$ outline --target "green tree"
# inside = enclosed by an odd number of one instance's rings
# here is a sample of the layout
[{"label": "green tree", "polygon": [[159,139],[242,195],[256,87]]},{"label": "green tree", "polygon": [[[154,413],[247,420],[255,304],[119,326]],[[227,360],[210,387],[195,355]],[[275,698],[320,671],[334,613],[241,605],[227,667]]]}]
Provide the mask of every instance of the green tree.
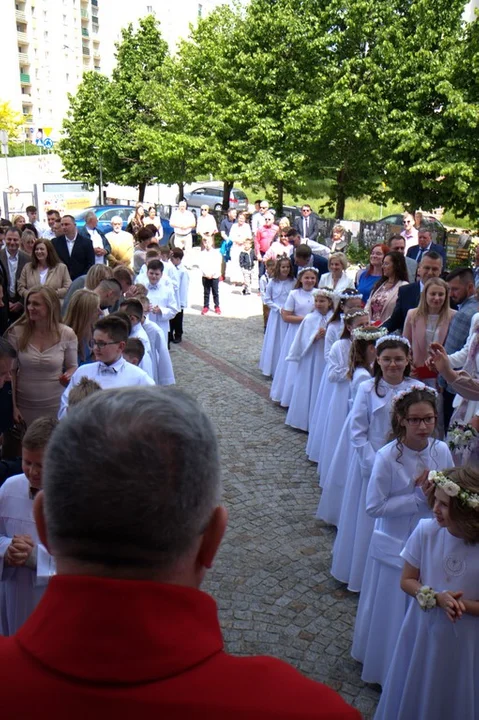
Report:
[{"label": "green tree", "polygon": [[[132,25],[122,31],[122,40],[117,46],[116,63],[106,98],[108,122],[110,126],[107,132],[107,142],[109,153],[107,164],[117,184],[139,186],[139,199],[143,200],[146,184],[157,180],[158,172],[158,164],[154,143],[164,124],[161,112],[161,107],[156,100],[159,91],[168,81],[168,45],[161,35],[159,24],[152,14],[140,19],[138,30],[134,30]],[[152,134],[151,129],[157,130]]]},{"label": "green tree", "polygon": [[[69,95],[70,106],[66,117],[63,122],[62,131],[63,136],[58,145],[58,151],[65,169],[67,178],[73,180],[80,180],[91,185],[98,183],[100,158],[107,158],[107,137],[109,126],[106,110],[106,99],[110,83],[106,77],[95,72],[86,72],[75,96]],[[113,180],[113,175],[108,170],[104,165],[103,181],[107,182]]]},{"label": "green tree", "polygon": [[12,140],[18,137],[21,131],[24,121],[22,115],[14,110],[9,102],[3,101],[0,100],[0,131],[4,131],[8,133],[10,139]]}]

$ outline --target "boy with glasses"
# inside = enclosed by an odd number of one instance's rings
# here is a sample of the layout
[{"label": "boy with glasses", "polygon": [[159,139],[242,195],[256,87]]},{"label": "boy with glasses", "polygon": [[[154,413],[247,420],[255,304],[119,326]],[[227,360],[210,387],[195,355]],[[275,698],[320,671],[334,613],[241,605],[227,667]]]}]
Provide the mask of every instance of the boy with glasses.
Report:
[{"label": "boy with glasses", "polygon": [[93,333],[92,350],[96,361],[82,366],[76,370],[63,393],[58,418],[62,418],[68,410],[70,392],[84,377],[94,380],[104,389],[151,385],[155,384],[148,374],[139,368],[127,362],[123,357],[123,353],[129,334],[129,329],[125,320],[115,315],[111,315],[97,321]]}]

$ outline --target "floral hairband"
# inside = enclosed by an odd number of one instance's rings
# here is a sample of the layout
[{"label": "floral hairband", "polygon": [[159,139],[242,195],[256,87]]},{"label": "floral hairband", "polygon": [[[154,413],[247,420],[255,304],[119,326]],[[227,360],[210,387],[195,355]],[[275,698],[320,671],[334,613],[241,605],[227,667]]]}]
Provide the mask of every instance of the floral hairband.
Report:
[{"label": "floral hairband", "polygon": [[410,394],[416,391],[423,391],[429,393],[435,400],[438,395],[438,393],[434,388],[423,385],[414,384],[408,388],[396,394],[393,399],[392,404],[395,405]]},{"label": "floral hairband", "polygon": [[411,347],[409,340],[403,336],[391,334],[389,335],[385,335],[376,341],[376,349],[384,342],[391,340],[401,343],[408,347],[410,351]]},{"label": "floral hairband", "polygon": [[457,497],[461,503],[475,510],[479,510],[479,494],[473,493],[464,489],[451,479],[447,477],[443,472],[431,471],[428,476],[428,480],[433,483],[450,497]]},{"label": "floral hairband", "polygon": [[367,331],[362,327],[353,330],[353,337],[357,340],[376,341],[387,333],[386,328],[380,328],[373,330],[369,330]]}]

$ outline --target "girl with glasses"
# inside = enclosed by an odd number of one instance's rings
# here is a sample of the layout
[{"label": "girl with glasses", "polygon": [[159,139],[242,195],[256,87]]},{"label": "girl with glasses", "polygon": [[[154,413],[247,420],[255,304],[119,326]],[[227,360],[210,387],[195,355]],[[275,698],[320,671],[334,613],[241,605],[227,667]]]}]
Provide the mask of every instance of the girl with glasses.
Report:
[{"label": "girl with glasses", "polygon": [[366,493],[377,451],[387,443],[391,427],[391,410],[394,397],[415,384],[423,387],[422,383],[410,379],[411,359],[410,344],[404,337],[387,335],[376,341],[376,357],[373,369],[373,377],[360,385],[347,422],[350,426],[351,445],[353,449],[349,465],[345,470],[346,482],[337,535],[333,550],[332,576],[347,584],[350,591],[358,593],[361,589],[367,554],[375,520],[366,513]]},{"label": "girl with glasses", "polygon": [[391,441],[377,453],[366,495],[366,512],[375,519],[374,529],[370,543],[356,620],[352,651],[352,656],[364,664],[362,678],[366,682],[384,684],[395,646],[409,603],[409,597],[399,588],[403,563],[400,554],[410,535],[421,519],[433,517],[428,501],[434,490],[434,485],[427,480],[429,472],[451,466],[453,461],[446,443],[434,439],[438,415],[436,390],[413,386],[404,392],[397,395],[393,404]]}]

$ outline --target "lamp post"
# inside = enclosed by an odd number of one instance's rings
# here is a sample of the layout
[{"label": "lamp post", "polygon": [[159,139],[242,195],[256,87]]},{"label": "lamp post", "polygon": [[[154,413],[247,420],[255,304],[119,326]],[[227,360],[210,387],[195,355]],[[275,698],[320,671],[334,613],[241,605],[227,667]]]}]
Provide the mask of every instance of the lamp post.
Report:
[{"label": "lamp post", "polygon": [[97,146],[93,146],[93,149],[98,151],[99,155],[98,154],[99,162],[99,205],[103,205],[103,175],[102,154],[101,149]]}]

